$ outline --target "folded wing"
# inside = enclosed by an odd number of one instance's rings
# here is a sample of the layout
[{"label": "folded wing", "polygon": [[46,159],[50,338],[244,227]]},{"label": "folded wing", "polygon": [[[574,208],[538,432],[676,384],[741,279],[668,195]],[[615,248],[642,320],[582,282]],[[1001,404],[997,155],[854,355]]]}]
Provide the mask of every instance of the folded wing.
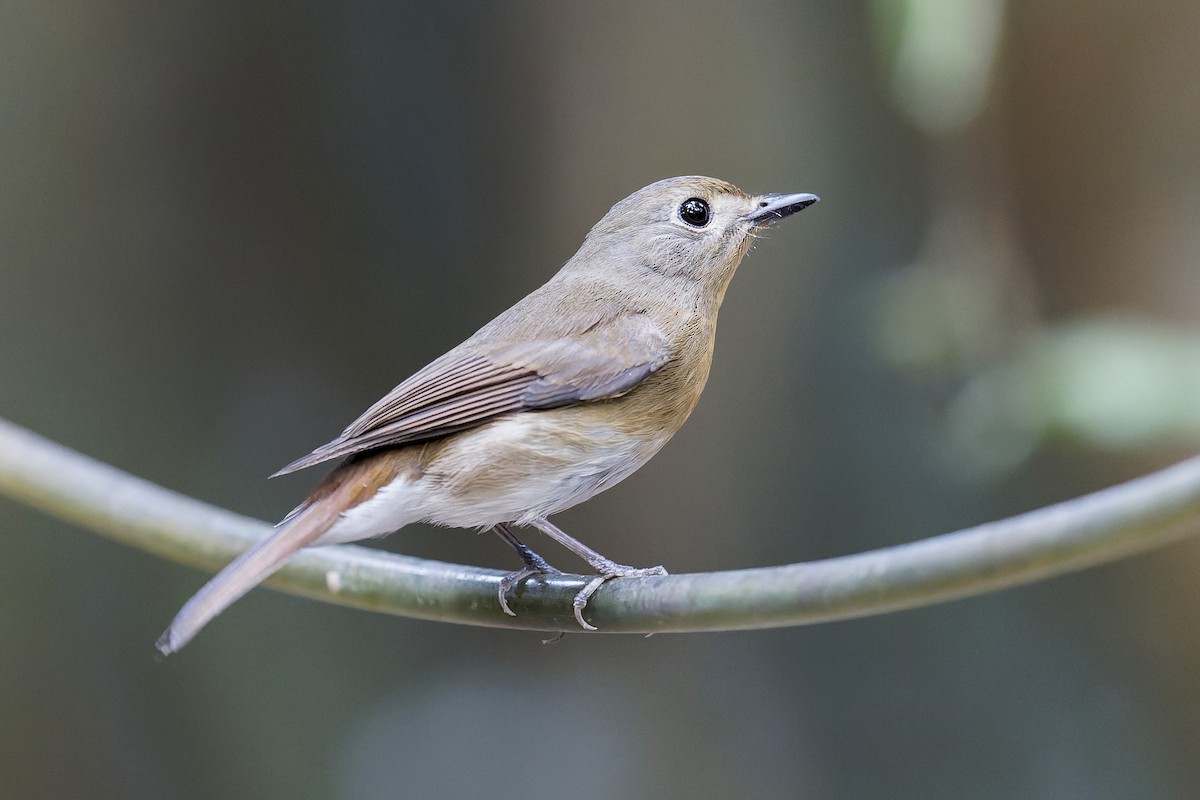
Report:
[{"label": "folded wing", "polygon": [[501,346],[469,340],[404,381],[347,427],[339,437],[281,469],[276,475],[290,473],[322,462],[370,450],[427,441],[474,427],[507,413],[548,409],[622,396],[670,360],[669,339],[644,314],[627,314],[567,335]]}]

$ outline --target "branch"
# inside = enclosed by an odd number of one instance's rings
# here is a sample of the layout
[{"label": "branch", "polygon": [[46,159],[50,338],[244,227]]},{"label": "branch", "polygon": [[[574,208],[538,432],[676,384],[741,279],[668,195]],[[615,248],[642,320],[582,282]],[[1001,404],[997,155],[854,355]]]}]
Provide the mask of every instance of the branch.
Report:
[{"label": "branch", "polygon": [[[903,545],[823,561],[766,568],[618,580],[604,585],[587,608],[601,632],[648,633],[766,628],[851,618],[931,604],[1012,586],[1114,560],[1167,544],[1200,529],[1200,457],[1099,492],[1017,516]],[[183,496],[127,474],[0,420],[0,492],[118,541],[187,564],[214,571],[272,529],[269,525]],[[268,582],[278,589],[343,605],[431,620],[542,631],[579,632],[570,603],[586,578],[567,575],[525,582],[510,603],[518,617],[502,614],[496,596],[501,571],[410,558],[355,546],[333,546],[300,552]]]}]

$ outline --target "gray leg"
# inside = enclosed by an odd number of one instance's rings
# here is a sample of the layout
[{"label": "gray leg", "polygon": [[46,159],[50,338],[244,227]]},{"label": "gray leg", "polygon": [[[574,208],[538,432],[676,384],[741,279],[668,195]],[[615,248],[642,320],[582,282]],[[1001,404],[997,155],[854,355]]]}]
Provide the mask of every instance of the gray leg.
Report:
[{"label": "gray leg", "polygon": [[668,574],[664,567],[638,568],[619,564],[603,556],[567,534],[544,518],[531,521],[532,525],[588,562],[598,573],[575,597],[573,601],[574,615],[579,624],[586,630],[598,630],[583,618],[582,613],[590,598],[605,582],[614,578],[660,576]]},{"label": "gray leg", "polygon": [[510,616],[516,616],[509,606],[506,597],[507,592],[515,587],[522,581],[531,576],[546,574],[561,574],[560,571],[551,566],[539,555],[517,538],[507,524],[502,523],[491,528],[519,554],[525,566],[502,577],[498,589],[499,602],[504,613]]}]

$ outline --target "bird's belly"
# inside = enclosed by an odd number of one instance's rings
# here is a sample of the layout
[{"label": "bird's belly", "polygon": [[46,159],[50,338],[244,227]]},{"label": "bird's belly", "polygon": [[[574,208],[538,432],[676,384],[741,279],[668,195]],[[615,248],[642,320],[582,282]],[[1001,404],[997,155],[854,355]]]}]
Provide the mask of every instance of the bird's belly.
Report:
[{"label": "bird's belly", "polygon": [[660,449],[668,437],[633,437],[585,414],[566,415],[560,410],[517,414],[450,438],[440,445],[422,478],[426,496],[421,517],[424,521],[455,527],[486,527],[502,522],[524,523],[562,511],[586,500],[632,474]]}]

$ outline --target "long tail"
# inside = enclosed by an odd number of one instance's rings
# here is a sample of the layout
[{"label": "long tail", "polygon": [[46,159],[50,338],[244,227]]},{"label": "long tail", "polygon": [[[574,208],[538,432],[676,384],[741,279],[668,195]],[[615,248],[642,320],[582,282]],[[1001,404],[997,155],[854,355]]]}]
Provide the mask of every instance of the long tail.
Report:
[{"label": "long tail", "polygon": [[337,513],[323,503],[315,503],[285,522],[275,533],[251,547],[228,565],[197,592],[182,608],[156,643],[157,649],[165,655],[178,651],[192,639],[206,624],[253,588],[279,569],[292,554],[316,541],[337,518]]},{"label": "long tail", "polygon": [[[373,498],[377,492],[399,478],[417,479],[421,474],[417,463],[421,450],[410,448],[379,452],[351,458],[327,475],[308,498],[281,522],[275,533],[253,546],[229,564],[188,601],[156,643],[157,648],[165,655],[178,651],[192,639],[206,624],[279,568],[295,552],[318,541],[341,517],[343,512]],[[368,524],[335,542],[352,541],[382,534],[393,528],[374,529]]]}]

